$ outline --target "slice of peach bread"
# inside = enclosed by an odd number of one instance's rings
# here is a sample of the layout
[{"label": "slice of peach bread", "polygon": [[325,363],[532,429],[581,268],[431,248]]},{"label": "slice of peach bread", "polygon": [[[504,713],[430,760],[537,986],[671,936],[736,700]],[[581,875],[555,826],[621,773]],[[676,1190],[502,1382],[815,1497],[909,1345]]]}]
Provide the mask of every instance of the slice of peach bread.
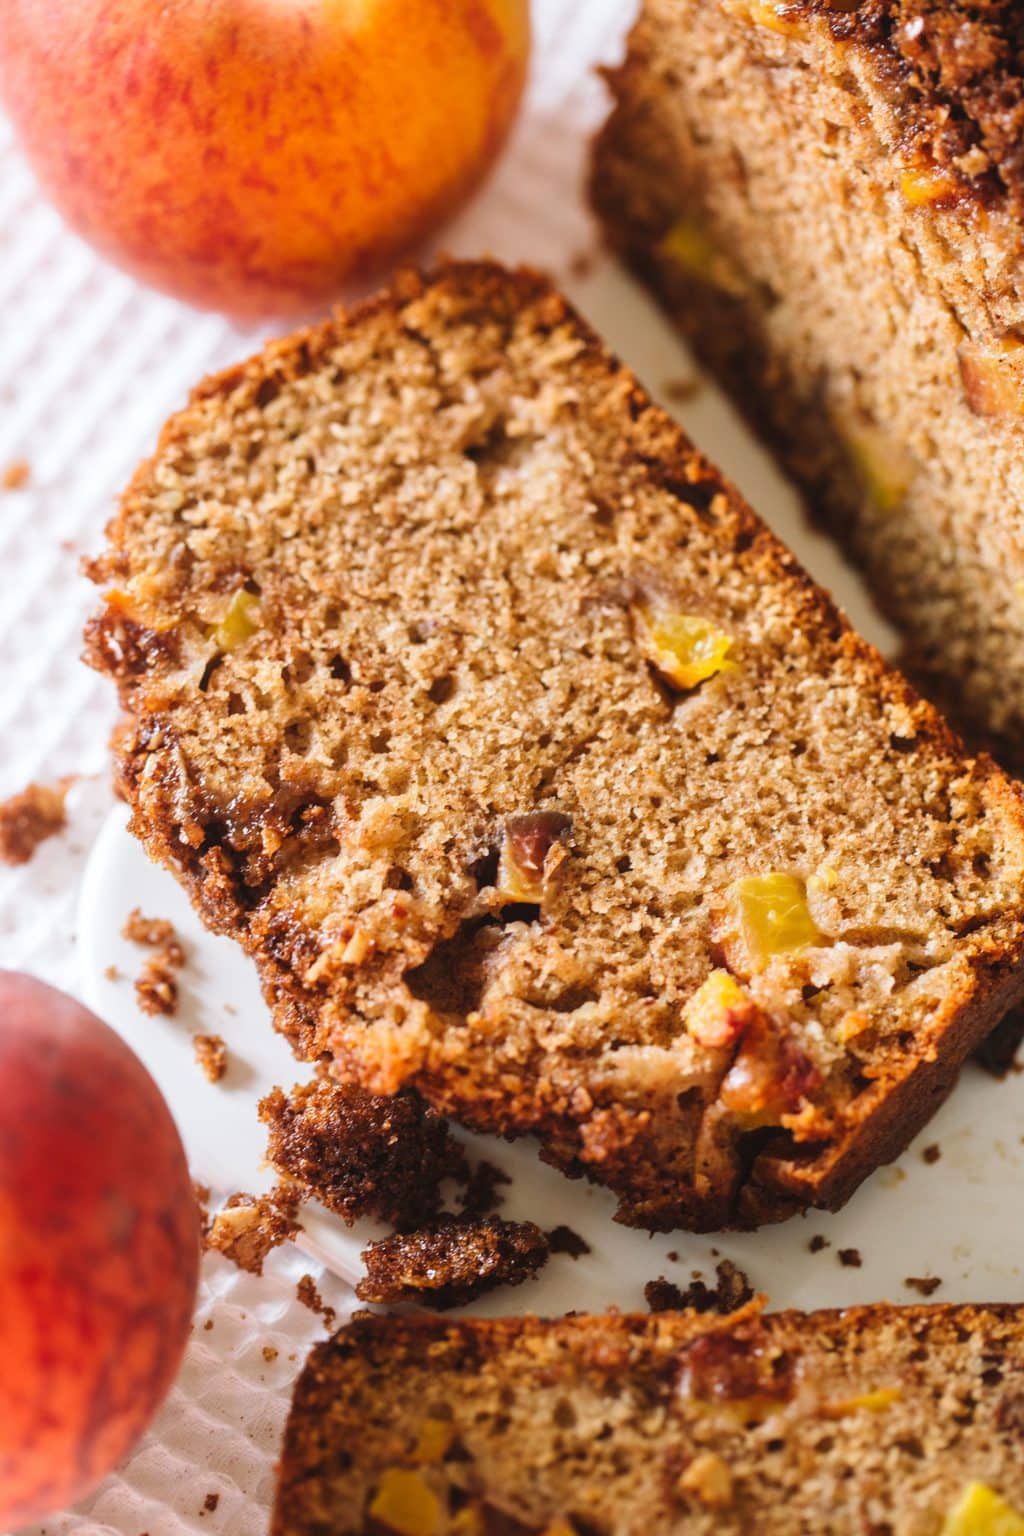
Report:
[{"label": "slice of peach bread", "polygon": [[444,1323],[423,1317],[360,1320],[314,1349],[296,1386],[282,1457],[272,1536],[370,1536],[840,1536],[1024,1536],[1024,1394],[1024,1313],[1020,1307],[863,1307],[841,1312],[759,1314],[755,1304],[723,1320],[688,1312]]},{"label": "slice of peach bread", "polygon": [[211,927],[235,935],[256,960],[276,1022],[302,1056],[328,1056],[337,1075],[385,1096],[407,1087],[476,1129],[538,1136],[546,1159],[615,1189],[624,1221],[654,1227],[751,1224],[844,1200],[870,1170],[899,1152],[949,1090],[966,1055],[1024,990],[1023,794],[986,759],[971,760],[933,710],[853,632],[789,554],[543,279],[486,263],[402,277],[393,290],[202,384],[132,481],[92,574],[106,595],[87,637],[90,661],[115,679],[128,720],[116,750],[135,833],[182,881]]}]

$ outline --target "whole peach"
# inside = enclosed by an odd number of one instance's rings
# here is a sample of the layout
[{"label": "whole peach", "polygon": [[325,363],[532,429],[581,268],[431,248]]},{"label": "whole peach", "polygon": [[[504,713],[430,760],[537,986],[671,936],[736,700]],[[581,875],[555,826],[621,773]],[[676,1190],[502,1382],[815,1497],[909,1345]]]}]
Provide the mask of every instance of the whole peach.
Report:
[{"label": "whole peach", "polygon": [[521,93],[529,50],[529,0],[69,0],[0,0],[0,91],[42,184],[71,224],[94,245],[137,276],[197,304],[247,315],[307,308],[410,247],[457,207],[482,178],[505,137]]},{"label": "whole peach", "polygon": [[0,971],[0,1529],[7,1530],[75,1501],[123,1457],[148,1423],[172,1382],[190,1326],[198,1274],[199,1223],[184,1153],[169,1111],[151,1077],[118,1035],[72,999],[28,976]]}]

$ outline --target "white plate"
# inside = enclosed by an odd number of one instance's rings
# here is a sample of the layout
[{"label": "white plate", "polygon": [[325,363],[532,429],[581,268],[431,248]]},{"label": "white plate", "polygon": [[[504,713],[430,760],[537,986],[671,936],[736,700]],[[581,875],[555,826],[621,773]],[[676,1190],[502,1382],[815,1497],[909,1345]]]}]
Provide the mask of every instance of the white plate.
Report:
[{"label": "white plate", "polygon": [[[549,1264],[536,1284],[485,1299],[474,1311],[548,1311],[641,1306],[643,1282],[663,1274],[685,1284],[694,1268],[710,1276],[719,1254],[737,1261],[776,1306],[826,1306],[878,1299],[919,1300],[906,1277],[941,1277],[938,1299],[1020,1300],[1024,1259],[1024,1224],[1018,1221],[1024,1120],[1024,1077],[997,1084],[971,1065],[949,1104],[898,1164],[875,1175],[837,1217],[814,1215],[754,1234],[709,1239],[682,1233],[652,1238],[613,1223],[614,1201],[605,1191],[563,1177],[539,1162],[533,1146],[467,1136],[469,1143],[514,1176],[503,1213],[549,1225],[565,1222],[585,1238],[593,1252],[576,1262],[562,1256]],[[264,1164],[265,1132],[256,1115],[257,1100],[275,1084],[289,1085],[305,1075],[270,1025],[252,964],[231,941],[207,934],[171,875],[153,866],[124,829],[125,812],[114,811],[92,853],[81,893],[79,920],[85,998],[131,1043],[158,1080],[179,1123],[196,1176],[219,1191],[265,1189],[273,1180]],[[685,425],[698,444],[727,472],[818,579],[830,587],[862,632],[885,648],[893,638],[831,543],[809,529],[792,492],[716,391],[706,386],[684,407]],[[665,385],[694,371],[686,353],[646,296],[611,263],[600,263],[591,277],[568,285],[575,301],[657,396],[672,410]],[[119,937],[124,918],[134,906],[171,919],[189,950],[178,1017],[148,1018],[138,1010],[131,980],[141,969],[145,952]],[[301,1244],[344,1279],[360,1274],[359,1249],[382,1229],[365,1222],[350,1230],[322,1208],[310,1207]],[[196,1030],[222,1035],[231,1064],[223,1082],[209,1085],[194,1059],[190,1037]],[[840,1264],[838,1250],[858,1250],[861,1267]],[[808,1241],[820,1232],[831,1246],[812,1255]],[[941,1160],[926,1165],[922,1147],[939,1144]]]}]

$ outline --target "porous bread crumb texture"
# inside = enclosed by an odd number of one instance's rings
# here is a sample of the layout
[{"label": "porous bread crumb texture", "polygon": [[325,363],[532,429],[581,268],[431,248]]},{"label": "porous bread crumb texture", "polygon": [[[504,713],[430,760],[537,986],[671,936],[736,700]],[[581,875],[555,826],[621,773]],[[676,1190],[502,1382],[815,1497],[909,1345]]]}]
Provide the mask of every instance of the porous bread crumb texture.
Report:
[{"label": "porous bread crumb texture", "polygon": [[404,1472],[406,1492],[437,1516],[411,1528],[439,1536],[463,1530],[539,1533],[564,1520],[577,1536],[718,1536],[732,1532],[769,1536],[862,1536],[865,1531],[937,1536],[968,1483],[979,1480],[1024,1512],[1024,1395],[1024,1318],[1015,1307],[881,1307],[760,1317],[754,1307],[720,1320],[689,1313],[449,1323],[419,1317],[358,1321],[314,1350],[297,1384],[283,1452],[272,1536],[308,1536],[377,1530],[369,1512],[382,1486]]},{"label": "porous bread crumb texture", "polygon": [[0,803],[0,862],[15,866],[29,862],[42,842],[64,830],[66,825],[65,800],[70,781],[63,781],[55,787],[32,782],[24,789]]},{"label": "porous bread crumb texture", "polygon": [[515,1286],[535,1277],[551,1255],[548,1237],[532,1222],[511,1222],[495,1216],[476,1221],[445,1215],[412,1231],[397,1233],[369,1244],[361,1255],[367,1272],[354,1289],[359,1300],[382,1304],[417,1302],[440,1310],[462,1305],[499,1286]]},{"label": "porous bread crumb texture", "polygon": [[[1021,992],[1023,842],[1021,795],[987,760],[968,761],[936,715],[854,635],[781,546],[551,288],[535,275],[471,263],[402,279],[397,289],[200,387],[130,486],[93,573],[107,597],[89,632],[89,659],[115,679],[132,728],[120,739],[119,768],[138,837],[182,879],[208,923],[237,937],[256,958],[277,1023],[300,1052],[379,1095],[413,1086],[437,1109],[481,1130],[538,1134],[545,1158],[612,1186],[625,1221],[660,1228],[774,1220],[809,1202],[837,1205],[878,1162],[896,1154],[949,1089],[964,1056]],[[802,915],[802,947],[775,954],[748,930],[738,882],[779,875]],[[700,680],[681,687],[648,659],[652,613],[664,643],[690,645]],[[703,1044],[687,1026],[687,1004],[715,972],[697,1010]]]},{"label": "porous bread crumb texture", "polygon": [[439,1212],[442,1181],[451,1177],[464,1183],[470,1178],[465,1152],[450,1134],[446,1120],[432,1111],[416,1093],[406,1090],[390,1098],[374,1097],[356,1084],[341,1084],[322,1076],[287,1093],[277,1087],[259,1103],[260,1117],[269,1128],[267,1157],[278,1173],[302,1187],[304,1197],[314,1197],[349,1223],[370,1213],[402,1230],[423,1225]]},{"label": "porous bread crumb texture", "polygon": [[817,0],[645,0],[623,67],[609,75],[616,108],[597,145],[592,194],[609,238],[654,286],[711,368],[778,452],[815,511],[862,566],[882,607],[903,631],[911,673],[970,731],[1017,771],[1024,769],[1024,295],[1020,279],[1024,206],[1024,11],[1015,3],[964,4],[956,0],[874,0],[835,8]]}]

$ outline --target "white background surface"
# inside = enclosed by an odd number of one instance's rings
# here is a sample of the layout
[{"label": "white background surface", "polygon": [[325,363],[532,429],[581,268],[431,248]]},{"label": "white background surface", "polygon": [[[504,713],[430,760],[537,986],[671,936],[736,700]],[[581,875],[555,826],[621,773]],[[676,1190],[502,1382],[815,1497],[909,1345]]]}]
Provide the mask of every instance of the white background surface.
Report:
[{"label": "white background surface", "polygon": [[[209,1124],[248,1125],[264,1068],[254,1041],[266,1028],[246,961],[202,934],[169,877],[146,874],[114,828],[87,903],[87,953],[77,931],[76,902],[88,852],[111,808],[105,746],[115,713],[108,689],[78,661],[81,629],[94,597],[77,570],[81,553],[96,549],[115,494],[197,377],[252,350],[261,338],[142,290],[93,256],[65,230],[37,192],[6,127],[0,119],[0,469],[24,456],[32,468],[26,490],[0,493],[0,794],[76,771],[69,835],[46,843],[29,867],[0,871],[0,966],[28,969],[76,993],[87,988],[150,1060],[190,1134],[198,1172],[254,1189],[259,1171],[229,1181],[237,1160],[253,1158],[242,1132],[209,1141]],[[940,1299],[1021,1299],[1024,1227],[1018,1220],[1024,1078],[996,1086],[972,1068],[951,1103],[920,1141],[941,1143],[942,1161],[926,1167],[917,1146],[898,1167],[881,1171],[838,1218],[815,1217],[766,1233],[712,1243],[684,1235],[654,1240],[610,1226],[606,1196],[542,1172],[517,1182],[508,1212],[569,1222],[592,1239],[595,1253],[576,1264],[560,1257],[537,1285],[494,1298],[492,1309],[563,1310],[566,1306],[640,1305],[643,1282],[663,1272],[685,1283],[693,1266],[709,1270],[715,1246],[739,1261],[776,1304],[832,1304],[884,1296],[911,1301],[906,1275],[941,1275]],[[277,1448],[293,1377],[322,1324],[295,1300],[295,1279],[311,1271],[329,1300],[345,1305],[345,1287],[291,1249],[273,1256],[261,1281],[240,1274],[219,1257],[206,1259],[194,1336],[178,1383],[152,1430],[127,1464],[78,1510],[49,1520],[31,1535],[169,1536],[198,1531],[260,1536],[266,1527]],[[577,257],[594,254],[595,236],[578,193],[585,145],[605,100],[592,65],[618,55],[631,0],[536,0],[536,59],[524,113],[506,157],[483,194],[438,243],[459,255],[493,254],[547,266],[655,393],[693,370],[647,301],[603,258],[584,275]],[[832,549],[803,529],[792,497],[710,388],[682,407],[685,424],[876,640],[885,637]],[[140,957],[119,948],[117,922],[137,900],[179,921],[189,943],[182,1020],[142,1020],[128,983],[103,983],[101,969],[111,960],[137,971]],[[190,1023],[198,1018],[230,1039],[234,1067],[224,1087],[207,1086],[184,1047]],[[862,1251],[863,1268],[843,1268],[835,1255],[844,1246]],[[833,1246],[813,1257],[806,1245],[813,1232],[826,1233]],[[222,1001],[254,1000],[231,1017]]]}]

